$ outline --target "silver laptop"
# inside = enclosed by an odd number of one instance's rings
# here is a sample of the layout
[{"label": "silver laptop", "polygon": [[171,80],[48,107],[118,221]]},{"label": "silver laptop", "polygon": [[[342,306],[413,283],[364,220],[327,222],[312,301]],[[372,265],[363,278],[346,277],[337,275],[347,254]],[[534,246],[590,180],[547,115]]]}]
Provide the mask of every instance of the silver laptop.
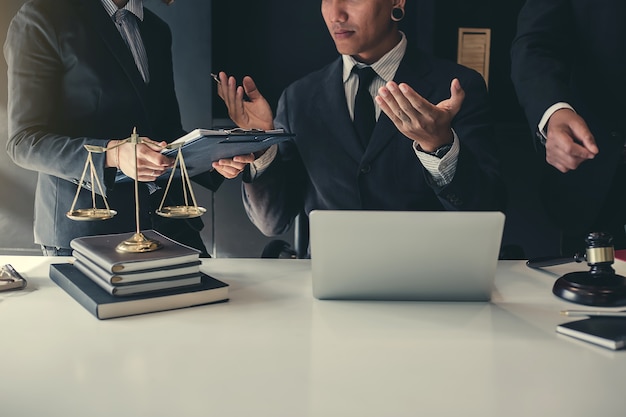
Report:
[{"label": "silver laptop", "polygon": [[317,299],[391,300],[454,301],[487,301],[491,298],[505,218],[502,212],[465,212],[383,211],[317,210],[310,213],[310,242],[313,294]]}]

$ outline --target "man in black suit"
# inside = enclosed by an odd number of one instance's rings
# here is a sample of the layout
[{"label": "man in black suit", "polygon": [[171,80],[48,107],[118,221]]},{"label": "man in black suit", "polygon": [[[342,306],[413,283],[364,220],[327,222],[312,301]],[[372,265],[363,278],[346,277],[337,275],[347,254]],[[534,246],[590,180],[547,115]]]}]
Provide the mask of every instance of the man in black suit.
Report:
[{"label": "man in black suit", "polygon": [[[159,175],[172,166],[173,160],[160,154],[160,147],[184,134],[174,88],[170,30],[166,23],[144,7],[141,0],[31,0],[24,4],[11,22],[4,50],[8,66],[9,91],[8,96],[9,130],[8,153],[18,166],[39,172],[35,201],[34,241],[41,245],[45,255],[69,255],[71,239],[87,235],[131,232],[136,229],[133,182],[113,183],[118,169],[135,179],[134,145],[129,143],[116,147],[120,140],[129,137],[135,126],[145,143],[137,145],[137,172],[141,229],[153,228],[174,239],[197,248],[208,255],[199,233],[203,226],[201,219],[177,220],[158,217],[154,212],[160,203],[165,186],[162,180],[154,182]],[[108,221],[74,221],[65,216],[72,204],[87,155],[85,145],[113,148],[105,153],[93,153],[95,173],[104,190],[110,207],[119,213]],[[193,179],[197,182],[215,191],[225,176],[232,177],[238,173],[236,167],[219,168],[217,172],[208,172]],[[80,209],[92,207],[91,189],[101,192],[88,175],[75,206]],[[166,205],[181,205],[183,200],[181,187],[171,187]],[[125,13],[128,21],[118,20]],[[99,208],[104,201],[98,196]]]},{"label": "man in black suit", "polygon": [[613,234],[615,248],[626,248],[624,225],[626,221],[626,172],[624,163],[626,130],[623,120],[626,107],[623,100],[626,93],[626,3],[622,0],[527,0],[519,14],[517,34],[511,47],[512,79],[541,153],[546,162],[542,176],[542,194],[547,212],[562,232],[562,251],[565,256],[585,250],[585,235],[593,231]]},{"label": "man in black suit", "polygon": [[[329,31],[341,56],[320,70],[312,73],[290,85],[282,94],[274,121],[270,107],[250,77],[244,77],[242,86],[237,87],[235,79],[221,71],[218,92],[227,105],[231,119],[241,127],[268,129],[277,127],[296,134],[295,143],[273,147],[255,160],[244,174],[244,203],[250,219],[266,236],[286,232],[298,212],[319,209],[430,210],[501,210],[503,197],[485,84],[479,73],[454,63],[438,59],[416,49],[398,28],[398,23],[404,16],[405,0],[367,0],[356,2],[322,0],[321,11]],[[361,133],[361,124],[353,121],[360,118],[361,107],[355,100],[360,82],[355,68],[370,67],[374,72],[366,97],[375,107],[371,112],[372,133]],[[234,161],[247,162],[238,156]]]}]

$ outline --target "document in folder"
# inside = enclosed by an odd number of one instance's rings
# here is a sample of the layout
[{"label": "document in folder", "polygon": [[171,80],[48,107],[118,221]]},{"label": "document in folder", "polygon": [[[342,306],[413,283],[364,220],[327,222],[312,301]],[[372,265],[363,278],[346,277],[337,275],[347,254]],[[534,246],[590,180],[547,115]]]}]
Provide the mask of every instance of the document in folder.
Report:
[{"label": "document in folder", "polygon": [[[212,162],[225,158],[230,158],[259,151],[279,143],[292,139],[296,134],[286,133],[281,129],[272,130],[222,129],[218,130],[196,129],[174,141],[170,145],[182,144],[183,146],[163,149],[162,154],[175,158],[178,151],[183,151],[182,155],[190,177],[212,169]],[[129,177],[118,170],[115,182],[130,181]],[[168,169],[160,178],[165,178],[171,173]],[[176,168],[176,173],[180,176],[180,169]]]}]

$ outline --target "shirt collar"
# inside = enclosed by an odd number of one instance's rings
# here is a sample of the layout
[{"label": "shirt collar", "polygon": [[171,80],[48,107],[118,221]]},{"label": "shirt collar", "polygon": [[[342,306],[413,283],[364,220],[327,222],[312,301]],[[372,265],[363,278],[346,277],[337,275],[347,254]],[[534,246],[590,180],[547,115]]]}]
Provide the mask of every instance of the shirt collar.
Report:
[{"label": "shirt collar", "polygon": [[[386,81],[391,81],[405,53],[407,45],[407,40],[404,33],[400,31],[401,37],[401,41],[396,46],[377,61],[371,65],[372,69],[382,78]],[[357,61],[350,55],[342,55],[343,65],[343,82],[345,83],[350,76],[354,67],[363,67],[365,65]]]},{"label": "shirt collar", "polygon": [[[144,14],[143,5],[143,0],[129,0],[123,9],[127,10],[134,14],[139,20],[143,21]],[[112,0],[100,0],[108,14],[112,17],[118,9],[118,8]]]}]

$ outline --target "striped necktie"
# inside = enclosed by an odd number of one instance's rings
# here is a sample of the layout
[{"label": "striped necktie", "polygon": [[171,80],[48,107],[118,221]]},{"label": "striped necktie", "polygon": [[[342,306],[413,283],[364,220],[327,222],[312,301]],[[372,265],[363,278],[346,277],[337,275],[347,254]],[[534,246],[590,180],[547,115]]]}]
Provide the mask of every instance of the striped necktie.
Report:
[{"label": "striped necktie", "polygon": [[124,40],[131,52],[137,67],[145,83],[149,83],[148,59],[138,26],[136,20],[131,12],[125,9],[119,9],[113,16],[114,20],[118,26],[118,29]]}]

